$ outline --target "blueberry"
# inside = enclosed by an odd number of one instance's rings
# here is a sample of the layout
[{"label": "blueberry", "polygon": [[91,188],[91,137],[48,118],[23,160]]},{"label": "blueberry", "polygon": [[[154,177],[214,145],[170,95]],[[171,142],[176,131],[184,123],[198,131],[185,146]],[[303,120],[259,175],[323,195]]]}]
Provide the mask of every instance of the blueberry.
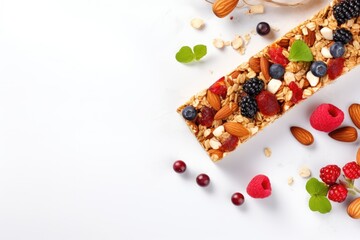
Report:
[{"label": "blueberry", "polygon": [[321,77],[325,75],[326,75],[327,71],[327,66],[324,62],[320,61],[314,61],[311,66],[310,69],[313,75],[317,77]]},{"label": "blueberry", "polygon": [[330,48],[330,52],[331,54],[334,58],[338,58],[342,56],[345,52],[345,48],[343,43],[339,42],[335,42]]},{"label": "blueberry", "polygon": [[187,120],[191,121],[194,120],[197,114],[197,113],[196,109],[192,106],[188,106],[184,108],[182,112],[182,116]]},{"label": "blueberry", "polygon": [[265,22],[262,22],[258,23],[258,24],[256,28],[257,33],[262,36],[266,35],[270,32],[270,28],[271,29],[269,24]]},{"label": "blueberry", "polygon": [[285,72],[285,70],[283,66],[279,64],[272,64],[270,67],[269,72],[271,77],[277,79],[278,79],[282,78]]}]

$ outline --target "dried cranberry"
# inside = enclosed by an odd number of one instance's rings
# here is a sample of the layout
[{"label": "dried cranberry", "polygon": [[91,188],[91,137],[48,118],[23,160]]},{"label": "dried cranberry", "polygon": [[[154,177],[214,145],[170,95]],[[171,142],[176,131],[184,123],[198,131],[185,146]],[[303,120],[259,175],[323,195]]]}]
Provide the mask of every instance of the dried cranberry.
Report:
[{"label": "dried cranberry", "polygon": [[239,141],[238,137],[232,135],[231,134],[228,138],[223,141],[222,140],[222,145],[220,149],[221,150],[227,152],[233,151],[236,147],[238,145],[238,141]]},{"label": "dried cranberry", "polygon": [[212,126],[212,125],[216,111],[213,109],[206,106],[205,106],[200,109],[200,113],[197,119],[197,123],[204,126],[208,127]]},{"label": "dried cranberry", "polygon": [[292,96],[291,101],[295,104],[302,100],[303,100],[303,90],[299,87],[298,86],[293,80],[291,83],[290,81],[289,87],[292,92]]},{"label": "dried cranberry", "polygon": [[273,63],[281,64],[282,66],[286,67],[286,66],[289,62],[289,60],[282,54],[283,48],[278,46],[272,46],[268,49],[268,53],[270,58]]},{"label": "dried cranberry", "polygon": [[219,95],[223,98],[226,98],[227,90],[227,88],[225,82],[225,77],[221,77],[220,79],[216,81],[213,85],[210,86],[209,90],[214,93]]},{"label": "dried cranberry", "polygon": [[328,72],[329,79],[333,80],[340,76],[343,70],[344,66],[345,59],[341,57],[339,58],[330,59],[328,63],[328,69],[327,74]]},{"label": "dried cranberry", "polygon": [[271,116],[275,115],[280,112],[280,106],[275,95],[272,93],[268,91],[262,91],[261,93],[256,96],[256,100],[258,107],[258,108],[262,114],[267,116]]}]

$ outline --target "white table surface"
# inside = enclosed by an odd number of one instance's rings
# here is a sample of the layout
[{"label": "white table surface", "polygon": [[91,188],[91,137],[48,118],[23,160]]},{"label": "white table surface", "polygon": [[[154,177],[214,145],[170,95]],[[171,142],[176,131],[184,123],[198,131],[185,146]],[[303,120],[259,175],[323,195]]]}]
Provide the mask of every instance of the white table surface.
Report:
[{"label": "white table surface", "polygon": [[[304,188],[306,181],[297,174],[302,165],[308,166],[316,178],[321,167],[331,163],[342,165],[354,159],[359,142],[347,144],[334,141],[325,134],[311,128],[308,119],[312,110],[321,103],[333,103],[345,112],[344,126],[352,124],[346,109],[352,102],[360,102],[358,77],[360,69],[355,70],[301,104],[222,161],[215,164],[211,162],[175,110],[190,97],[230,71],[253,54],[322,8],[327,2],[321,0],[299,8],[267,8],[265,14],[249,16],[239,9],[233,13],[234,19],[214,17],[210,5],[203,0],[143,0],[139,1],[107,0],[0,0],[0,240],[25,240],[115,239],[119,240],[146,239],[269,239],[313,239],[320,237],[327,239],[356,238],[360,234],[359,222],[348,217],[345,210],[346,204],[333,204],[333,212],[324,215],[310,211],[307,206],[309,197]],[[221,51],[212,47],[212,40],[217,37],[230,41],[236,34],[243,35],[252,31],[260,20],[280,29],[270,37],[253,36],[244,56],[229,47]],[[249,180],[260,172],[269,176],[274,190],[270,198],[260,200],[250,198],[245,190]],[[192,46],[200,43],[208,45],[208,54],[199,62],[187,65],[176,62],[174,58],[176,52],[183,44]],[[315,144],[309,148],[301,145],[290,135],[289,127],[293,125],[305,127],[314,134]],[[195,182],[196,175],[203,172],[212,177],[209,188],[199,188]],[[179,175],[172,170],[172,163],[179,158],[188,164],[187,174]],[[238,208],[230,202],[230,195],[237,190],[245,194],[245,204]],[[202,17],[207,26],[201,31],[194,30],[189,23],[193,17]],[[272,157],[266,158],[262,152],[266,146],[272,149]],[[295,182],[291,187],[287,183],[288,177],[294,177]]]}]

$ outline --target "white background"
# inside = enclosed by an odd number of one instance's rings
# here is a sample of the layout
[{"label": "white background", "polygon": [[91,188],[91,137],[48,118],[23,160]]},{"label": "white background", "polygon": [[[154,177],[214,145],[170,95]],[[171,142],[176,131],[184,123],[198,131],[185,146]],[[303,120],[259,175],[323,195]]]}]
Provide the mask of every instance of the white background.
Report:
[{"label": "white background", "polygon": [[[0,240],[44,239],[58,240],[83,239],[262,239],[276,236],[280,239],[313,239],[320,236],[326,239],[355,238],[359,235],[359,220],[351,220],[346,213],[346,204],[333,204],[333,212],[323,215],[309,211],[307,206],[309,197],[304,188],[306,180],[299,177],[298,170],[304,165],[309,166],[316,178],[320,168],[331,163],[342,165],[354,159],[359,143],[340,143],[311,128],[308,119],[312,110],[321,103],[332,103],[345,111],[344,125],[352,125],[346,109],[352,102],[360,102],[358,77],[360,69],[356,69],[298,106],[221,162],[212,163],[176,112],[176,108],[197,92],[207,87],[220,77],[324,6],[326,1],[315,1],[301,8],[267,8],[266,14],[251,16],[238,9],[233,14],[234,20],[216,18],[211,11],[211,5],[202,0],[144,0],[140,1],[106,0],[0,0]],[[265,38],[253,34],[245,55],[241,55],[229,47],[224,50],[215,49],[211,42],[216,36],[230,41],[236,34],[243,35],[252,31],[259,21],[266,21],[281,30]],[[260,173],[268,175],[274,188],[271,197],[262,200],[250,199],[245,190],[250,179]],[[208,45],[208,54],[200,62],[184,65],[174,61],[175,52],[183,45],[193,46],[200,43]],[[293,139],[288,128],[293,125],[305,127],[315,135],[315,145],[305,148]],[[194,179],[201,171],[212,177],[209,188],[199,188]],[[188,164],[187,174],[179,175],[172,171],[172,163],[179,158]],[[230,203],[230,196],[237,191],[244,193],[246,199],[244,205],[236,207]],[[189,23],[193,17],[202,17],[207,26],[201,31],[194,30]],[[271,147],[273,154],[267,159],[263,153],[264,147]],[[287,178],[293,176],[295,181],[291,187],[287,183]]]}]

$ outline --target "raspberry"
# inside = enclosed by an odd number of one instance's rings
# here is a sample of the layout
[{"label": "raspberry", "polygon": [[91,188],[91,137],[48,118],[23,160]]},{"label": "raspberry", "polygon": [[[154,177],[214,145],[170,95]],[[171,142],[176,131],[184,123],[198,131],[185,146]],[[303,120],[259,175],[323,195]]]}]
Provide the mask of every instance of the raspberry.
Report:
[{"label": "raspberry", "polygon": [[289,87],[293,94],[292,93],[291,102],[293,102],[295,104],[302,100],[303,99],[302,94],[303,96],[303,91],[293,80],[291,83],[290,81]]},{"label": "raspberry", "polygon": [[354,161],[346,164],[342,169],[346,178],[353,180],[354,179],[358,179],[360,176],[360,165],[359,165]]},{"label": "raspberry", "polygon": [[263,90],[264,86],[265,85],[263,81],[255,77],[253,78],[251,78],[244,83],[243,88],[244,92],[251,96],[254,96],[258,94]]},{"label": "raspberry", "polygon": [[199,116],[197,119],[197,123],[204,126],[209,127],[212,125],[216,111],[215,113],[215,110],[206,106],[205,106],[201,108]]},{"label": "raspberry", "polygon": [[218,80],[212,85],[209,88],[210,91],[221,96],[222,98],[226,98],[227,91],[227,87],[225,83],[225,77],[222,77]]},{"label": "raspberry", "polygon": [[239,101],[239,105],[241,109],[241,114],[245,117],[250,118],[254,118],[258,110],[257,104],[255,99],[254,98],[249,96],[244,96],[246,97],[242,97],[240,103]]},{"label": "raspberry", "polygon": [[289,62],[289,60],[282,54],[283,48],[275,45],[273,46],[272,46],[268,49],[268,53],[272,62],[275,63],[280,64],[285,67]]},{"label": "raspberry", "polygon": [[341,171],[340,167],[339,167],[336,165],[328,165],[320,169],[320,177],[324,183],[328,184],[326,185],[331,185],[335,183],[340,175]]},{"label": "raspberry", "polygon": [[331,104],[321,104],[315,109],[311,115],[310,119],[310,123],[313,128],[320,131],[326,132],[330,132],[340,126],[344,119],[344,113],[340,109],[335,106]]},{"label": "raspberry", "polygon": [[353,36],[351,32],[348,30],[344,28],[340,28],[340,29],[335,30],[333,36],[333,40],[336,42],[343,42],[341,43],[346,44],[352,41],[353,40]]},{"label": "raspberry", "polygon": [[256,176],[249,182],[249,183],[246,190],[249,196],[250,196],[254,198],[265,198],[271,195],[271,184],[269,179],[267,176],[260,174]]},{"label": "raspberry", "polygon": [[271,116],[275,115],[280,112],[280,106],[275,95],[272,93],[268,91],[263,91],[257,96],[256,97],[256,101],[259,109],[262,114],[267,116]]},{"label": "raspberry", "polygon": [[345,59],[341,57],[337,58],[331,59],[328,61],[328,73],[327,71],[330,80],[333,80],[340,76],[343,70],[344,66]]},{"label": "raspberry", "polygon": [[328,193],[328,199],[329,199],[335,202],[342,202],[346,199],[348,191],[344,185],[340,184],[335,184],[331,186],[330,187]]}]

